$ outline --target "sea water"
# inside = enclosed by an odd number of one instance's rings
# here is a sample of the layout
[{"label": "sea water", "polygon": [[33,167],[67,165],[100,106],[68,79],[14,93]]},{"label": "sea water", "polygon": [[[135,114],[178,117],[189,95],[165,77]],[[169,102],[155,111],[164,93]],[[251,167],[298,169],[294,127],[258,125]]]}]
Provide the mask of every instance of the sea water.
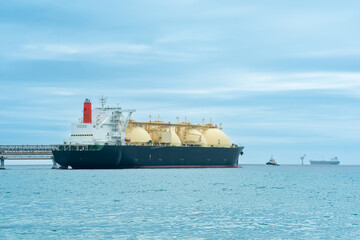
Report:
[{"label": "sea water", "polygon": [[242,168],[224,169],[137,169],[115,170],[51,170],[49,166],[8,166],[6,170],[0,172],[0,239],[360,239],[360,166],[253,166],[249,165]]}]

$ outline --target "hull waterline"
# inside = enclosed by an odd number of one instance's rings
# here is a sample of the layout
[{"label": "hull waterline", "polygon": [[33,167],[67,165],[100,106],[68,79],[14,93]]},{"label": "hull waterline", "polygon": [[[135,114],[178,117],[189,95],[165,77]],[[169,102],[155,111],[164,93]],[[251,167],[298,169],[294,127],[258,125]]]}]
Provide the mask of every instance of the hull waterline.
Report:
[{"label": "hull waterline", "polygon": [[216,147],[162,146],[147,146],[128,145],[124,146],[105,146],[100,150],[95,151],[89,150],[85,151],[67,150],[59,150],[53,151],[54,159],[59,165],[65,168],[70,165],[73,169],[110,169],[133,168],[204,168],[208,167],[215,168],[238,167],[238,159],[243,147],[220,148]]}]

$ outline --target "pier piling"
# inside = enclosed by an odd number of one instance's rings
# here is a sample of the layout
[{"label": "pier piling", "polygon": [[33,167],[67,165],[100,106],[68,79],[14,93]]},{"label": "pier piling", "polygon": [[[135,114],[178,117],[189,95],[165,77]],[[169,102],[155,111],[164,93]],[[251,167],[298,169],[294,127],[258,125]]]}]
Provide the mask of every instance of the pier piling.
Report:
[{"label": "pier piling", "polygon": [[5,160],[4,156],[1,156],[0,159],[0,170],[4,170],[5,169],[5,165],[4,164]]}]

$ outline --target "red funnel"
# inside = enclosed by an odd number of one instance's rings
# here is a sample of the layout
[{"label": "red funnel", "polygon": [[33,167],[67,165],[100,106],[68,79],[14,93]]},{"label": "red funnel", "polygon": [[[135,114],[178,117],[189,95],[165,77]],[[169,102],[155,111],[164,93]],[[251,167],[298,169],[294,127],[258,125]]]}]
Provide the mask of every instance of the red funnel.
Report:
[{"label": "red funnel", "polygon": [[92,123],[92,116],[91,101],[88,99],[86,99],[84,103],[83,118],[83,123]]}]

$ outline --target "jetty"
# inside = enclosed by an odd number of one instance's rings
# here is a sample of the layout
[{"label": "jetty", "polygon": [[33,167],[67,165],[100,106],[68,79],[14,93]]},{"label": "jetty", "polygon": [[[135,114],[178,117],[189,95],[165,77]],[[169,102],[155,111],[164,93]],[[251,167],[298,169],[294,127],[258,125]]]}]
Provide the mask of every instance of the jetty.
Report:
[{"label": "jetty", "polygon": [[53,164],[52,169],[57,169],[58,167],[57,163],[54,160],[53,153],[52,155],[52,150],[59,148],[59,145],[0,145],[0,169],[5,169],[5,160],[52,160]]}]

